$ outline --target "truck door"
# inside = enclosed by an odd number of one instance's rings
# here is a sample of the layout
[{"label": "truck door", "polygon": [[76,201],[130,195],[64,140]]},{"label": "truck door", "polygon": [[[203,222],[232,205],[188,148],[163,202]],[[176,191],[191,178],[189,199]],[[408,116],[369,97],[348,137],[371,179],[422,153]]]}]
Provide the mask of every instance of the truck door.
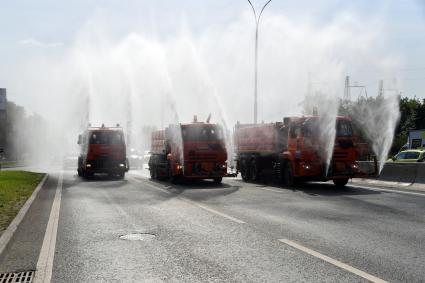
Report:
[{"label": "truck door", "polygon": [[278,153],[279,152],[283,152],[287,150],[288,148],[288,129],[286,126],[282,126],[284,127],[279,128],[277,132],[278,133],[277,138]]},{"label": "truck door", "polygon": [[291,125],[290,123],[289,133],[288,146],[288,150],[292,152],[294,152],[299,149],[300,136],[301,132],[301,128],[299,124],[293,123]]}]

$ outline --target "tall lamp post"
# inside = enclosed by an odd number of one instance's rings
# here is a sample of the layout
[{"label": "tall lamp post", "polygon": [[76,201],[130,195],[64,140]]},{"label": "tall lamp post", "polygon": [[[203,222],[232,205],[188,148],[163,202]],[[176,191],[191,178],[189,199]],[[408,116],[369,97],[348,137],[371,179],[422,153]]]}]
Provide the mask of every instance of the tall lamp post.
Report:
[{"label": "tall lamp post", "polygon": [[258,31],[260,19],[263,12],[265,8],[271,1],[272,0],[269,0],[265,3],[260,12],[258,16],[258,17],[255,9],[251,1],[252,0],[247,0],[251,6],[254,14],[256,26],[255,37],[255,62],[254,89],[254,122],[256,125],[257,121],[257,89],[258,89],[257,84],[257,80],[258,74],[257,76],[258,70]]}]

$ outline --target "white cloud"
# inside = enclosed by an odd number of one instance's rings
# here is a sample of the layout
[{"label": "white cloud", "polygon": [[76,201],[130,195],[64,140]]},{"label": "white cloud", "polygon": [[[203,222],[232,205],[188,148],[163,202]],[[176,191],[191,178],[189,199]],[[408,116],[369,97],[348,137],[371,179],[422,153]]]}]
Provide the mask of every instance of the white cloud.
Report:
[{"label": "white cloud", "polygon": [[54,48],[58,47],[63,46],[63,43],[59,42],[44,42],[37,40],[33,38],[26,38],[28,39],[23,39],[18,41],[17,43],[21,45],[36,46],[36,47],[47,48]]}]

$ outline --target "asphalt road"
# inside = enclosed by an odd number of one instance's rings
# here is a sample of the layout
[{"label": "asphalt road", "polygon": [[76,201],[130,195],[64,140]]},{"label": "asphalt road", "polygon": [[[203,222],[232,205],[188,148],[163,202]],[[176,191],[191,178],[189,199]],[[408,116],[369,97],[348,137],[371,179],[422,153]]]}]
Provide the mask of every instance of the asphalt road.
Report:
[{"label": "asphalt road", "polygon": [[[353,187],[338,190],[329,184],[310,184],[295,188],[285,188],[277,184],[245,183],[237,179],[227,179],[220,185],[205,181],[175,185],[151,180],[139,172],[129,173],[124,181],[100,177],[87,181],[78,178],[73,171],[64,171],[51,277],[51,282],[162,282],[199,282],[203,281],[230,282],[368,282],[366,278],[394,282],[425,282],[425,196],[376,191]],[[58,188],[59,172],[53,171],[6,250],[0,257],[0,272],[36,270],[45,237],[55,192]],[[123,240],[119,236],[143,232],[143,238],[139,241]]]}]

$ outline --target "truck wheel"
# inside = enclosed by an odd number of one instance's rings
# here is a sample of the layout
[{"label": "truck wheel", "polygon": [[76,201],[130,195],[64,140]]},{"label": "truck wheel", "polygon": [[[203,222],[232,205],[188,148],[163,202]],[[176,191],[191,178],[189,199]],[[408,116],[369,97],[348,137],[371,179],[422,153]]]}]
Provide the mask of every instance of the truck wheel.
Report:
[{"label": "truck wheel", "polygon": [[83,175],[80,167],[79,169],[78,167],[77,172],[79,177],[81,177]]},{"label": "truck wheel", "polygon": [[181,180],[180,176],[171,176],[171,183],[174,184],[178,184],[180,181]]},{"label": "truck wheel", "polygon": [[214,178],[214,180],[213,180],[215,184],[219,184],[222,183],[222,179],[224,178],[221,177],[216,177],[218,178]]},{"label": "truck wheel", "polygon": [[245,161],[241,162],[241,176],[244,181],[247,181],[248,180],[250,176],[249,172],[248,167]]},{"label": "truck wheel", "polygon": [[156,166],[152,168],[152,176],[153,174],[152,178],[156,180],[157,178],[158,180],[158,172]]},{"label": "truck wheel", "polygon": [[119,179],[124,179],[125,176],[125,172],[122,172],[118,174]]},{"label": "truck wheel", "polygon": [[288,186],[292,186],[296,183],[295,182],[293,174],[292,166],[290,162],[286,162],[284,168],[283,176],[284,178],[283,180],[285,185]]},{"label": "truck wheel", "polygon": [[349,179],[347,178],[343,178],[345,179],[334,179],[333,182],[337,188],[341,188],[345,187],[346,183],[347,184]]},{"label": "truck wheel", "polygon": [[257,181],[258,179],[258,169],[257,162],[254,160],[251,161],[250,172],[251,177],[250,175],[251,182],[252,181]]},{"label": "truck wheel", "polygon": [[83,169],[82,172],[82,177],[86,179],[87,179],[94,176],[94,174],[86,171],[86,170]]}]

